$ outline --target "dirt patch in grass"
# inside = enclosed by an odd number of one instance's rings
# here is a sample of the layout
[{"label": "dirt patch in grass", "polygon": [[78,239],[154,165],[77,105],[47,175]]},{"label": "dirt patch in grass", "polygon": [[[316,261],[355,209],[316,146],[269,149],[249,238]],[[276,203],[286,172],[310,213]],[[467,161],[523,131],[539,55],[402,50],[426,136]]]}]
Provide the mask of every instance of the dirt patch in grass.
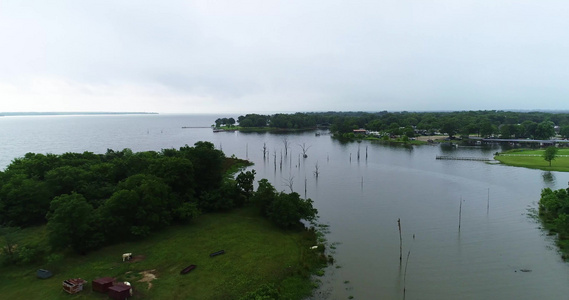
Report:
[{"label": "dirt patch in grass", "polygon": [[159,278],[154,274],[156,270],[154,269],[153,269],[151,270],[146,270],[138,273],[144,277],[141,279],[137,281],[140,282],[147,282],[148,284],[148,288],[146,289],[150,290],[152,287],[152,281]]},{"label": "dirt patch in grass", "polygon": [[131,263],[143,261],[146,257],[145,255],[138,255],[134,256],[129,260],[127,262]]}]

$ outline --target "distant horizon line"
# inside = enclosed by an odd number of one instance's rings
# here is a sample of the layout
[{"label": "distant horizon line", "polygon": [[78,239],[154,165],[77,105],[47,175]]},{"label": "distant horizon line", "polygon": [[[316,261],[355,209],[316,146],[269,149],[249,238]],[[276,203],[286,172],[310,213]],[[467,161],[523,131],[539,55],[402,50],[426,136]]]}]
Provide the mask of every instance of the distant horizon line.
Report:
[{"label": "distant horizon line", "polygon": [[110,115],[139,114],[160,114],[157,112],[106,112],[101,111],[97,112],[0,112],[0,116],[36,116],[57,115]]},{"label": "distant horizon line", "polygon": [[248,112],[230,112],[226,111],[214,112],[128,112],[106,111],[75,111],[71,112],[53,111],[34,111],[4,112],[0,112],[0,116],[28,116],[73,115],[131,115],[140,114],[144,115],[173,114],[212,115],[227,114],[272,114],[317,113],[323,113],[332,112],[336,113],[349,112],[375,113],[384,112],[398,113],[402,112],[415,113],[458,112],[481,111],[494,111],[517,112],[527,113],[532,112],[559,113],[569,113],[569,109],[479,109],[475,110],[471,109],[467,110],[463,110],[317,110],[295,111],[257,111],[253,110]]}]

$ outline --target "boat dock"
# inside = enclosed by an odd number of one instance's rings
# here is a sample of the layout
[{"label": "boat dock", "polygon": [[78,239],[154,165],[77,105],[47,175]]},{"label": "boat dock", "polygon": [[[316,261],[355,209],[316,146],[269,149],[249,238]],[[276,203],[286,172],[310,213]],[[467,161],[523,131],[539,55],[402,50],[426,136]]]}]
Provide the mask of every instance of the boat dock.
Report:
[{"label": "boat dock", "polygon": [[439,160],[457,160],[476,161],[492,161],[492,159],[476,157],[464,157],[446,156],[436,156],[436,159]]}]

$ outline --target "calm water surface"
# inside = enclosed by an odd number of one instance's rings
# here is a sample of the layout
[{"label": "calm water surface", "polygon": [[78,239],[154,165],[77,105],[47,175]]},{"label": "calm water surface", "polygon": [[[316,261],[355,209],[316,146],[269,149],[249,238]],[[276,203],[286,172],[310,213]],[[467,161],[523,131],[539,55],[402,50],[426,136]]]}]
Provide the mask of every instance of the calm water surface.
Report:
[{"label": "calm water surface", "polygon": [[[560,258],[552,240],[528,214],[528,210],[535,209],[542,187],[566,188],[569,178],[567,173],[539,171],[471,161],[435,161],[436,155],[491,157],[498,149],[468,148],[445,148],[440,146],[394,147],[367,142],[342,144],[326,135],[315,136],[314,132],[287,135],[262,133],[214,133],[208,128],[181,129],[185,126],[210,126],[220,115],[130,115],[124,116],[0,117],[0,167],[5,168],[11,160],[28,152],[45,153],[84,152],[104,153],[108,148],[118,150],[129,148],[135,151],[154,150],[191,145],[200,140],[210,141],[227,154],[253,160],[258,179],[268,178],[278,190],[290,190],[284,183],[292,181],[294,191],[313,199],[320,216],[319,222],[330,226],[327,241],[337,249],[330,249],[337,263],[329,268],[314,299],[403,299],[404,273],[407,255],[406,299],[565,299],[569,293],[569,267]],[[398,219],[402,220],[403,260],[400,264]],[[307,159],[299,157],[302,143],[309,147]],[[289,156],[284,157],[284,138],[290,142]],[[461,231],[457,230],[460,200],[462,204]],[[263,159],[263,143],[269,148],[269,159]],[[313,174],[317,163],[321,175],[317,178]]]}]

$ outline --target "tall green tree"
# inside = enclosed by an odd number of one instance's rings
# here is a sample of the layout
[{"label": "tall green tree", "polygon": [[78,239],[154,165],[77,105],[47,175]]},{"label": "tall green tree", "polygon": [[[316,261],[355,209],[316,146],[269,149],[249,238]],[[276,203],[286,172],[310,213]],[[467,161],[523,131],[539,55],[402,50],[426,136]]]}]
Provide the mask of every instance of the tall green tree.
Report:
[{"label": "tall green tree", "polygon": [[493,126],[489,120],[484,120],[480,123],[479,127],[479,131],[481,136],[484,137],[488,137],[490,136],[496,131],[495,126]]},{"label": "tall green tree", "polygon": [[544,160],[548,162],[549,162],[549,166],[551,166],[551,161],[554,160],[555,160],[558,150],[558,148],[554,146],[551,146],[546,148],[544,153],[543,156]]},{"label": "tall green tree", "polygon": [[194,167],[190,159],[179,157],[160,157],[160,158],[153,160],[149,167],[150,174],[160,177],[163,181],[171,187],[172,191],[178,195],[183,201],[189,201],[193,199],[194,195],[194,190],[196,186],[195,180]]},{"label": "tall green tree", "polygon": [[78,253],[85,253],[89,250],[97,247],[102,241],[102,237],[97,237],[95,217],[96,215],[94,209],[81,194],[74,193],[70,194],[65,194],[57,197],[51,202],[50,211],[47,216],[48,220],[47,227],[49,231],[49,237],[52,247],[59,249],[70,247]]},{"label": "tall green tree", "polygon": [[294,192],[288,194],[283,192],[277,193],[268,210],[268,219],[270,220],[278,226],[282,228],[292,228],[300,225],[300,221],[303,220],[311,221],[316,217],[317,211],[312,204],[313,203],[311,199],[302,199],[298,193]]},{"label": "tall green tree", "polygon": [[144,236],[148,235],[153,229],[159,228],[170,224],[175,217],[173,213],[180,205],[179,200],[172,196],[170,188],[163,180],[155,176],[146,174],[137,174],[128,178],[117,186],[117,190],[105,203],[102,207],[102,216],[105,220],[106,229],[107,234],[113,234],[116,239]]},{"label": "tall green tree", "polygon": [[253,171],[240,172],[240,173],[236,178],[236,183],[244,197],[248,200],[250,199],[254,192],[254,182],[255,174],[256,174],[255,170],[251,170]]},{"label": "tall green tree", "polygon": [[535,134],[535,138],[541,140],[545,140],[549,139],[553,136],[555,136],[554,123],[550,121],[544,121],[540,123],[537,126]]},{"label": "tall green tree", "polygon": [[533,138],[535,135],[537,128],[538,124],[537,123],[530,120],[525,120],[527,121],[523,121],[521,125],[523,126],[524,130],[523,137],[528,138]]},{"label": "tall green tree", "polygon": [[31,179],[23,174],[17,174],[10,177],[4,182],[0,191],[0,224],[25,227],[26,226],[42,224],[46,222],[45,215],[49,208],[52,197],[47,184],[43,181],[36,179]]},{"label": "tall green tree", "polygon": [[559,232],[565,235],[569,233],[569,188],[567,189],[552,190],[549,188],[544,188],[541,193],[541,197],[539,203],[539,216],[547,223],[554,226],[557,232]]},{"label": "tall green tree", "polygon": [[501,138],[506,139],[512,138],[511,137],[513,133],[513,130],[512,125],[508,124],[505,124],[500,127],[500,132]]},{"label": "tall green tree", "polygon": [[453,137],[458,131],[459,128],[457,120],[453,118],[448,118],[443,121],[440,131],[441,129],[441,132],[446,133],[449,137]]},{"label": "tall green tree", "polygon": [[269,207],[275,198],[277,192],[273,185],[266,179],[261,179],[258,183],[258,187],[252,198],[253,203],[260,208],[262,215],[267,216]]},{"label": "tall green tree", "polygon": [[195,190],[198,196],[203,192],[219,188],[222,182],[223,172],[224,155],[222,151],[215,149],[214,145],[210,142],[199,141],[194,144],[194,147],[185,146],[180,148],[181,155],[186,158],[190,159],[193,165],[194,171]]},{"label": "tall green tree", "polygon": [[565,138],[569,138],[569,125],[565,125],[560,128],[560,135]]}]

